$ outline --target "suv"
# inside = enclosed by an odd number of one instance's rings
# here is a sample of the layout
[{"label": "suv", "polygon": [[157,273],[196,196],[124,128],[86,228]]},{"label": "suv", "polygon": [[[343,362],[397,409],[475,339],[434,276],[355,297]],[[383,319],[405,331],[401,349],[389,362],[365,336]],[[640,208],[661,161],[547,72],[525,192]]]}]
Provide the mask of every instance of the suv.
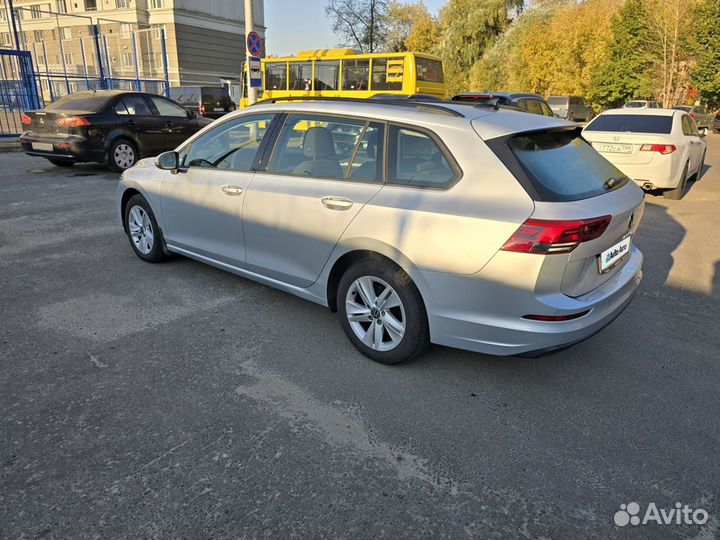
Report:
[{"label": "suv", "polygon": [[513,107],[529,113],[546,116],[554,116],[553,112],[549,106],[541,96],[535,94],[523,93],[497,92],[491,93],[465,93],[456,95],[451,98],[451,101],[464,102],[479,104],[493,102],[499,105]]},{"label": "suv", "polygon": [[584,122],[590,121],[595,115],[594,111],[582,96],[552,96],[548,98],[548,103],[553,112],[557,117],[566,119],[571,121]]},{"label": "suv", "polygon": [[676,110],[681,110],[688,113],[695,122],[698,129],[702,131],[706,134],[710,129],[714,119],[713,115],[705,106],[699,105],[695,105],[693,106],[677,106],[672,108]]},{"label": "suv", "polygon": [[170,97],[184,107],[197,113],[201,116],[214,119],[218,118],[229,112],[234,111],[236,107],[229,95],[228,89],[224,87],[200,86],[181,86],[170,88]]},{"label": "suv", "polygon": [[[381,363],[392,364],[414,357],[432,343],[498,355],[536,354],[574,344],[596,333],[620,314],[630,301],[640,281],[643,256],[632,241],[644,211],[643,191],[582,139],[577,125],[551,117],[523,114],[494,106],[400,100],[320,100],[289,98],[294,101],[257,104],[217,120],[176,149],[125,171],[117,187],[117,209],[131,247],[140,259],[155,264],[173,253],[187,256],[328,307],[337,314],[346,336],[360,352]],[[334,339],[317,333],[311,339]]]},{"label": "suv", "polygon": [[622,108],[643,109],[649,108],[652,109],[658,109],[663,108],[659,102],[650,100],[633,100],[627,102]]}]

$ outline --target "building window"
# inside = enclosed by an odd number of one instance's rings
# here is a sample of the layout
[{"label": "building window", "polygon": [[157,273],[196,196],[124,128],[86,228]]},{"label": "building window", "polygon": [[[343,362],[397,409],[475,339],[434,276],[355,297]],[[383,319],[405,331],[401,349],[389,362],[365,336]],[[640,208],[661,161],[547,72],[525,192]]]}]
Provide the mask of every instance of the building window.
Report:
[{"label": "building window", "polygon": [[62,13],[67,13],[67,7],[66,0],[56,0],[56,2],[57,12]]},{"label": "building window", "polygon": [[62,27],[61,30],[62,39],[67,40],[73,39],[72,38],[72,29],[68,27]]},{"label": "building window", "polygon": [[38,19],[42,17],[42,13],[40,10],[41,6],[37,5],[32,5],[34,6],[29,6],[28,10],[29,10],[31,19]]},{"label": "building window", "polygon": [[159,9],[164,7],[164,0],[150,0],[150,8],[155,9]]},{"label": "building window", "polygon": [[156,39],[162,39],[162,35],[163,25],[153,25],[152,30],[153,37]]},{"label": "building window", "polygon": [[120,31],[122,39],[123,38],[130,38],[133,30],[133,25],[129,23],[122,23],[120,27]]},{"label": "building window", "polygon": [[4,46],[10,46],[12,43],[12,38],[10,33],[2,33],[0,39],[0,44]]},{"label": "building window", "polygon": [[123,66],[133,66],[134,64],[133,53],[129,52],[123,52],[122,55],[122,62]]},{"label": "building window", "polygon": [[64,53],[64,61],[66,66],[74,64],[73,58],[73,54],[71,53]]},{"label": "building window", "polygon": [[125,9],[130,7],[130,0],[116,0],[116,8],[119,9]]},{"label": "building window", "polygon": [[39,43],[43,41],[43,31],[41,30],[35,30],[33,33],[33,37],[35,42]]},{"label": "building window", "polygon": [[96,11],[97,9],[97,0],[84,0],[85,8],[86,11]]},{"label": "building window", "polygon": [[42,55],[38,55],[36,59],[37,64],[40,65],[45,65],[45,57]]},{"label": "building window", "polygon": [[7,14],[4,6],[3,8],[0,9],[0,20],[5,21],[7,20]]}]

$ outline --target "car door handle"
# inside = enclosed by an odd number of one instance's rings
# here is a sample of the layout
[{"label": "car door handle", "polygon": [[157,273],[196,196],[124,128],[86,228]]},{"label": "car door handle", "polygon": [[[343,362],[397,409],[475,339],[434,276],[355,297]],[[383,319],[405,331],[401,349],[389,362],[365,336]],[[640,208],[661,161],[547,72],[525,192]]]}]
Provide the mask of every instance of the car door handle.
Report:
[{"label": "car door handle", "polygon": [[235,196],[240,195],[243,193],[243,188],[240,187],[235,185],[223,185],[222,187],[222,191],[226,194],[231,196]]},{"label": "car door handle", "polygon": [[341,197],[327,196],[320,199],[324,206],[330,209],[337,210],[348,210],[353,206],[353,202],[351,200]]}]

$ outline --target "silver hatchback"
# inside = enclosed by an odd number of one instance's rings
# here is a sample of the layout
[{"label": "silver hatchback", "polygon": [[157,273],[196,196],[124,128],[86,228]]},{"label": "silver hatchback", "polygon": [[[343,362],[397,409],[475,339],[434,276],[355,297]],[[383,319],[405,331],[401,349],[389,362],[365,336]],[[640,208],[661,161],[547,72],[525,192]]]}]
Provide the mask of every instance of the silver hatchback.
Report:
[{"label": "silver hatchback", "polygon": [[629,304],[641,278],[642,255],[632,241],[644,210],[643,192],[582,139],[578,125],[557,119],[486,106],[440,103],[321,100],[257,105],[228,115],[196,134],[176,150],[141,162],[123,173],[116,196],[120,220],[135,253],[146,262],[159,262],[174,253],[187,256],[326,306],[335,311],[348,338],[365,356],[390,365],[417,356],[430,342],[495,355],[537,354],[579,342],[605,327]]}]

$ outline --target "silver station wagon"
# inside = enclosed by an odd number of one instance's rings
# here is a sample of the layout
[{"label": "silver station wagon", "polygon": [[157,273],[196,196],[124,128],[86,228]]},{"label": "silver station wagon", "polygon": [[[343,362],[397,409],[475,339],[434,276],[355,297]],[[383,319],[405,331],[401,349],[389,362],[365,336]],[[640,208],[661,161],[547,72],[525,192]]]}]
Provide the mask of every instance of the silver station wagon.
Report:
[{"label": "silver station wagon", "polygon": [[184,255],[329,307],[336,313],[349,340],[370,359],[389,364],[413,358],[432,343],[497,355],[535,355],[574,344],[596,333],[622,312],[639,284],[643,257],[632,241],[644,210],[643,191],[582,139],[579,126],[562,120],[487,106],[442,102],[337,100],[266,103],[230,114],[208,126],[172,152],[144,160],[123,173],[116,196],[121,223],[137,256],[148,262],[160,262],[172,254]]}]

